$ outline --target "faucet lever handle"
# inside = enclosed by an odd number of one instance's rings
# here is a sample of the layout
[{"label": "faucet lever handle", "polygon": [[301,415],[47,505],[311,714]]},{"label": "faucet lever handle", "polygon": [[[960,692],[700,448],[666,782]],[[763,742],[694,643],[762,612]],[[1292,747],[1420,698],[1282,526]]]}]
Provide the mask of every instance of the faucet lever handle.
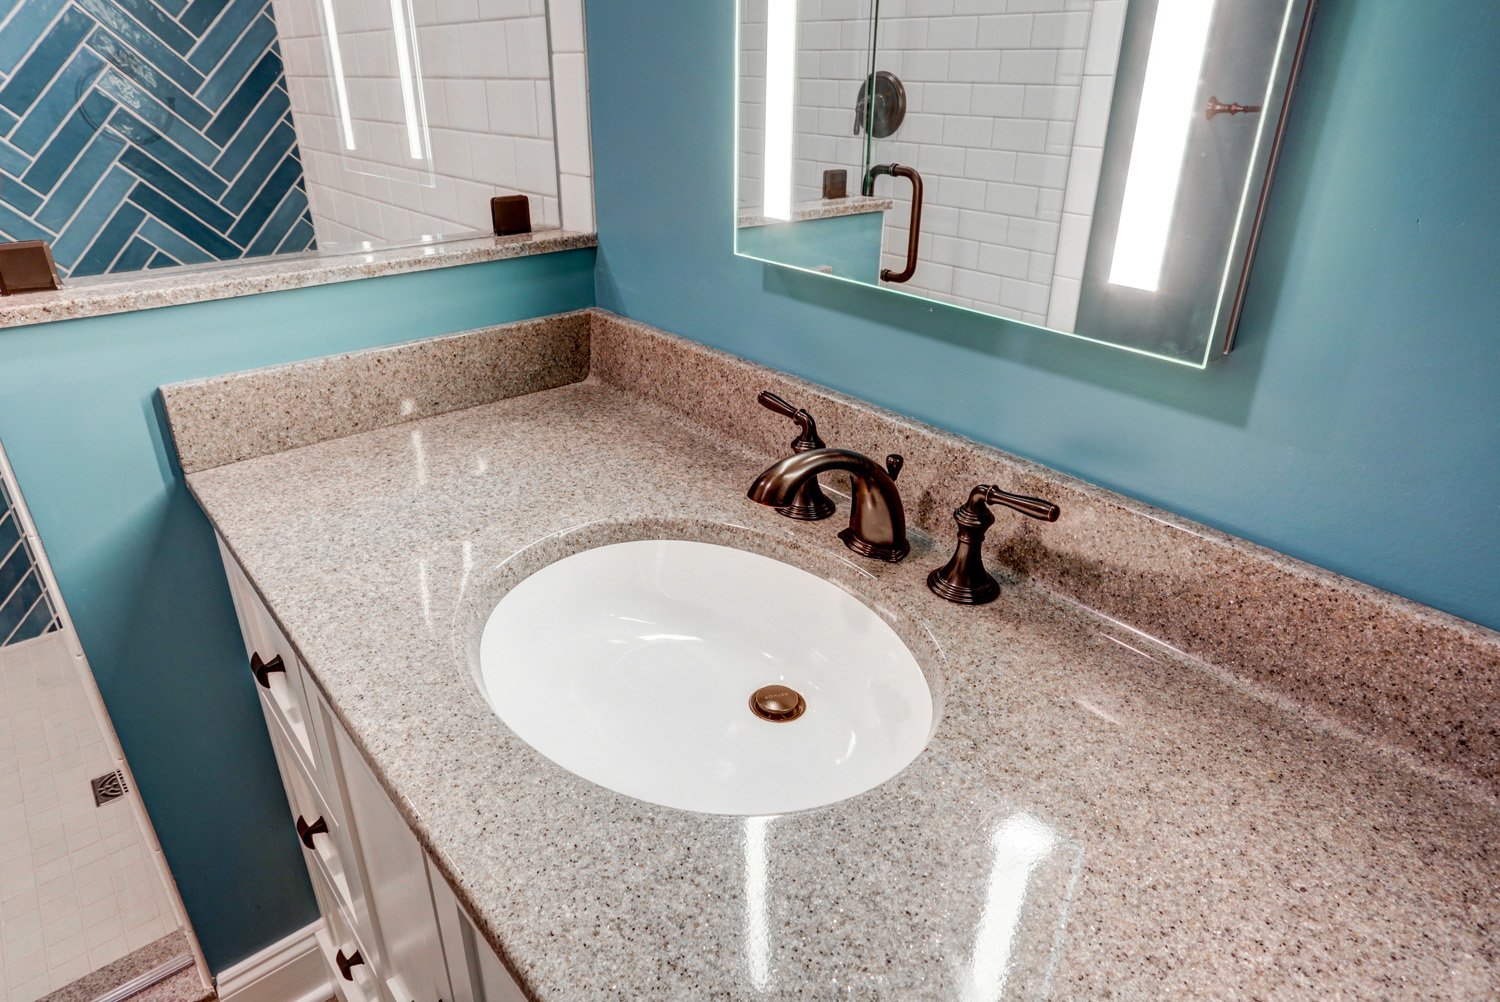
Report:
[{"label": "faucet lever handle", "polygon": [[1055,503],[1039,498],[1011,493],[989,485],[985,499],[988,503],[1003,505],[1034,519],[1052,522],[1057,521],[1061,510]]},{"label": "faucet lever handle", "polygon": [[796,407],[778,395],[768,391],[762,391],[757,399],[761,405],[776,413],[789,418],[799,426],[800,435],[790,444],[794,451],[801,452],[824,447],[825,443],[819,436],[814,418],[806,409]]},{"label": "faucet lever handle", "polygon": [[899,454],[889,454],[886,458],[886,470],[891,479],[896,480],[904,466],[904,457]]},{"label": "faucet lever handle", "polygon": [[770,410],[789,418],[795,419],[799,410],[781,397],[767,390],[760,393],[757,399],[760,404]]}]

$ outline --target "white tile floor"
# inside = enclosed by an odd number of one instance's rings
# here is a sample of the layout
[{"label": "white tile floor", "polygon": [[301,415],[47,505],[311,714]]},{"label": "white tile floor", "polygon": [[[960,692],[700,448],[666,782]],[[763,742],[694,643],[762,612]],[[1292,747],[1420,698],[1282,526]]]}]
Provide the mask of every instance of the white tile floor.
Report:
[{"label": "white tile floor", "polygon": [[130,795],[96,808],[89,780],[114,768],[112,753],[92,710],[63,634],[56,633],[0,651],[0,998],[8,1002],[30,1002],[165,935],[177,926],[170,900],[131,809]]}]

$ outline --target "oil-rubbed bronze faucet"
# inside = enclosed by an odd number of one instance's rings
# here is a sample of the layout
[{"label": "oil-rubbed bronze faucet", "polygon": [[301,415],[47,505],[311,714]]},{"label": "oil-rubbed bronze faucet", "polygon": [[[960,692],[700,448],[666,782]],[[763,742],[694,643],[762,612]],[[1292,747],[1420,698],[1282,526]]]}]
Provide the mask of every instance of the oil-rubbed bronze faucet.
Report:
[{"label": "oil-rubbed bronze faucet", "polygon": [[868,457],[850,450],[823,448],[799,453],[780,461],[763,472],[749,488],[747,496],[758,503],[779,508],[787,505],[805,483],[822,472],[843,471],[850,473],[853,494],[849,526],[838,534],[848,548],[866,557],[895,563],[907,555],[910,548],[905,529],[904,510],[895,481],[904,462],[901,456],[894,454],[887,457],[884,469]]},{"label": "oil-rubbed bronze faucet", "polygon": [[[800,432],[789,444],[793,451],[799,453],[825,448],[825,443],[818,434],[814,418],[806,409],[797,408],[770,391],[762,391],[757,398],[761,405],[794,421]],[[778,513],[797,520],[820,520],[831,516],[835,509],[834,503],[823,493],[815,475],[801,486],[788,504],[777,509]]]},{"label": "oil-rubbed bronze faucet", "polygon": [[1057,520],[1060,510],[1054,503],[1042,499],[1009,493],[993,486],[981,484],[974,487],[965,503],[955,510],[954,519],[958,526],[958,544],[948,564],[931,572],[927,579],[929,589],[946,600],[962,604],[983,604],[994,600],[1000,593],[1000,584],[983,566],[981,548],[986,529],[996,521],[988,506],[995,504],[1005,505],[1029,517],[1050,522]]}]

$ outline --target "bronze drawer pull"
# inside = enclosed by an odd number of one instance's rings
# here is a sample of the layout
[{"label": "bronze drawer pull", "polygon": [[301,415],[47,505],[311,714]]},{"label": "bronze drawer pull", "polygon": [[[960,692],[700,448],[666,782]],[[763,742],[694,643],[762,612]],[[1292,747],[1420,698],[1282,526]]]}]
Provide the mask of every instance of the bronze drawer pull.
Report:
[{"label": "bronze drawer pull", "polygon": [[270,689],[269,675],[278,672],[285,673],[286,669],[284,661],[280,655],[275,656],[268,662],[264,662],[258,652],[252,655],[251,662],[251,670],[258,684],[263,688]]},{"label": "bronze drawer pull", "polygon": [[306,822],[303,816],[299,815],[296,822],[296,829],[300,840],[309,851],[314,849],[312,840],[315,835],[330,833],[325,819],[320,817],[310,825]]},{"label": "bronze drawer pull", "polygon": [[352,970],[354,966],[361,965],[365,963],[361,953],[357,949],[353,954],[346,957],[342,949],[336,952],[335,960],[338,971],[343,979],[350,982],[354,981]]}]

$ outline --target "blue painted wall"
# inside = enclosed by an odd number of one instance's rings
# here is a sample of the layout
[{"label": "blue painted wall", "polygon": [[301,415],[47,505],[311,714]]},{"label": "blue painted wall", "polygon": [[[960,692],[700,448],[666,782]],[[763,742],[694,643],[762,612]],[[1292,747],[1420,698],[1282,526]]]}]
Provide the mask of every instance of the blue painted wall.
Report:
[{"label": "blue painted wall", "polygon": [[270,0],[14,0],[0,6],[0,240],[48,240],[62,275],[90,275],[305,250],[315,244]]},{"label": "blue painted wall", "polygon": [[210,528],[183,486],[154,394],[165,383],[585,307],[593,303],[593,251],[577,251],[128,314],[0,330],[0,431],[101,690],[212,968],[218,971],[313,919],[315,910],[244,655]]},{"label": "blue painted wall", "polygon": [[1236,351],[1207,372],[1194,372],[1024,328],[732,257],[733,2],[660,0],[645,17],[638,2],[591,0],[587,6],[599,234],[598,299],[602,306],[849,392],[1486,625],[1500,629],[1500,216],[1500,104],[1479,97],[1500,88],[1500,6],[1489,0],[1454,0],[1438,13],[1424,0],[1323,0]]}]

